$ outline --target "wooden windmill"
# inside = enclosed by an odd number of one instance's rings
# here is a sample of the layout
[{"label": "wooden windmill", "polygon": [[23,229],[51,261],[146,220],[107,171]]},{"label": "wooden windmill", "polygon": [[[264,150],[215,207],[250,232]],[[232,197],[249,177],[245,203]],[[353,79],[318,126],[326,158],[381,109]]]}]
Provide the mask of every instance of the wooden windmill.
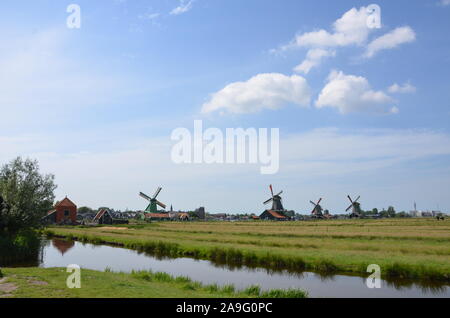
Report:
[{"label": "wooden windmill", "polygon": [[284,209],[282,203],[282,199],[280,195],[284,192],[282,191],[281,191],[277,194],[275,195],[274,196],[272,184],[271,186],[270,184],[271,198],[265,201],[264,204],[268,204],[268,203],[272,202],[272,209],[270,210],[277,211],[284,211]]},{"label": "wooden windmill", "polygon": [[162,189],[161,187],[158,187],[153,196],[154,197],[150,197],[142,192],[140,192],[140,196],[150,202],[146,209],[145,210],[146,213],[158,213],[158,206],[159,206],[164,209],[166,208],[166,205],[162,203],[156,199]]},{"label": "wooden windmill", "polygon": [[311,204],[315,206],[314,207],[311,213],[314,218],[323,219],[324,217],[322,210],[323,212],[323,210],[320,204],[320,203],[322,200],[322,198],[321,198],[317,201],[317,203],[312,202],[314,201],[310,201]]},{"label": "wooden windmill", "polygon": [[359,218],[361,215],[361,211],[360,204],[361,203],[357,202],[360,198],[360,196],[358,196],[356,200],[352,200],[350,196],[349,195],[347,196],[351,203],[351,204],[346,210],[347,213],[350,209],[352,209],[352,213],[350,214],[350,218]]}]

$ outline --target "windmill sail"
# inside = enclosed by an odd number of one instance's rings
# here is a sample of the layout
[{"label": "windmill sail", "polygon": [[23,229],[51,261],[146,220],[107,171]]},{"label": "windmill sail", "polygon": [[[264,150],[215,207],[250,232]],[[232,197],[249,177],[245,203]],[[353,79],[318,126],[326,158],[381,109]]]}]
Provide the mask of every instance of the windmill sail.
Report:
[{"label": "windmill sail", "polygon": [[152,199],[150,197],[145,194],[141,192],[140,191],[139,195],[144,198],[150,201]]}]

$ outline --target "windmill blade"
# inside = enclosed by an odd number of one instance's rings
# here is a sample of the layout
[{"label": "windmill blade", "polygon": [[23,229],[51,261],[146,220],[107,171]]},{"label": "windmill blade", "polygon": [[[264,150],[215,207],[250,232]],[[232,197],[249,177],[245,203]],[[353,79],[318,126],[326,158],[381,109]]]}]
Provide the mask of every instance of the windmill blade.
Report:
[{"label": "windmill blade", "polygon": [[314,208],[311,212],[311,214],[315,214],[316,208]]},{"label": "windmill blade", "polygon": [[163,208],[164,210],[166,207],[167,206],[159,201],[156,201],[156,204]]},{"label": "windmill blade", "polygon": [[312,201],[310,201],[311,204],[315,206],[317,206],[315,205],[317,204]]},{"label": "windmill blade", "polygon": [[147,200],[149,200],[150,202],[151,198],[145,194],[141,192],[140,191],[139,195]]},{"label": "windmill blade", "polygon": [[270,199],[266,200],[263,204],[267,204],[273,200],[271,197]]},{"label": "windmill blade", "polygon": [[282,194],[284,192],[282,191],[281,191],[277,194],[275,195],[278,196]]},{"label": "windmill blade", "polygon": [[322,200],[322,199],[321,197],[317,203],[318,206]]},{"label": "windmill blade", "polygon": [[360,197],[359,195],[356,200],[353,201],[356,202],[360,199]]},{"label": "windmill blade", "polygon": [[349,206],[346,210],[347,213],[353,206],[353,204]]},{"label": "windmill blade", "polygon": [[353,202],[350,196],[349,195],[347,196],[351,203],[353,204]]},{"label": "windmill blade", "polygon": [[155,199],[161,191],[163,189],[160,187],[158,187],[154,195],[153,194],[153,199]]},{"label": "windmill blade", "polygon": [[269,187],[271,192],[272,198],[274,196],[273,192],[273,188],[271,184],[270,187]]}]

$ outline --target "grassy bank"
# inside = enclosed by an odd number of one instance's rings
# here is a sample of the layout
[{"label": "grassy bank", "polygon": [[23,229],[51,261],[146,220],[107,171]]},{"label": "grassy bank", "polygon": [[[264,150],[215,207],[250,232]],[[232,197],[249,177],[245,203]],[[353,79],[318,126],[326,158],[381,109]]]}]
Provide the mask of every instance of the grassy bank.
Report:
[{"label": "grassy bank", "polygon": [[256,285],[241,291],[236,291],[232,285],[220,287],[216,285],[203,285],[184,277],[173,277],[165,273],[154,273],[146,271],[134,272],[130,274],[108,272],[110,271],[101,272],[82,269],[81,274],[81,289],[69,289],[66,285],[68,274],[65,269],[59,268],[44,269],[40,268],[3,268],[2,272],[4,277],[0,282],[0,297],[33,298],[237,298],[305,298],[307,294],[299,290],[274,290],[263,293]]},{"label": "grassy bank", "polygon": [[307,270],[328,273],[353,273],[367,275],[366,269],[369,264],[377,264],[381,266],[382,276],[386,278],[406,278],[450,282],[450,220],[442,222],[432,219],[388,219],[386,220],[361,220],[297,222],[278,223],[266,222],[206,222],[179,223],[171,222],[131,225],[117,227],[69,228],[54,227],[46,230],[46,234],[75,239],[86,242],[112,244],[155,254],[177,257],[187,256],[233,265],[257,266],[275,269],[287,269],[297,271]]}]

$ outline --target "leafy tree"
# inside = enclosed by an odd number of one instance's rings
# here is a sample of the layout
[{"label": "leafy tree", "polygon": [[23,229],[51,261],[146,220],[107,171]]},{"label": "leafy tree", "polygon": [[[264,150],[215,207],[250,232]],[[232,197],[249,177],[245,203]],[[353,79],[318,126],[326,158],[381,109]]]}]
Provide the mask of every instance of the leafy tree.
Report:
[{"label": "leafy tree", "polygon": [[409,216],[408,215],[406,212],[403,211],[398,213],[397,212],[396,217],[400,218],[404,218]]},{"label": "leafy tree", "polygon": [[83,207],[78,208],[78,214],[81,214],[94,213],[94,210],[88,207],[83,206]]},{"label": "leafy tree", "polygon": [[0,195],[2,198],[2,207],[0,210],[0,232],[13,235],[22,230],[39,227],[41,219],[52,207],[54,199],[54,191],[56,187],[53,174],[45,175],[40,174],[38,162],[30,159],[23,160],[22,158],[18,157],[5,165],[0,170]]},{"label": "leafy tree", "polygon": [[389,216],[390,217],[395,217],[396,213],[395,208],[393,206],[389,206],[387,212],[387,213]]}]

